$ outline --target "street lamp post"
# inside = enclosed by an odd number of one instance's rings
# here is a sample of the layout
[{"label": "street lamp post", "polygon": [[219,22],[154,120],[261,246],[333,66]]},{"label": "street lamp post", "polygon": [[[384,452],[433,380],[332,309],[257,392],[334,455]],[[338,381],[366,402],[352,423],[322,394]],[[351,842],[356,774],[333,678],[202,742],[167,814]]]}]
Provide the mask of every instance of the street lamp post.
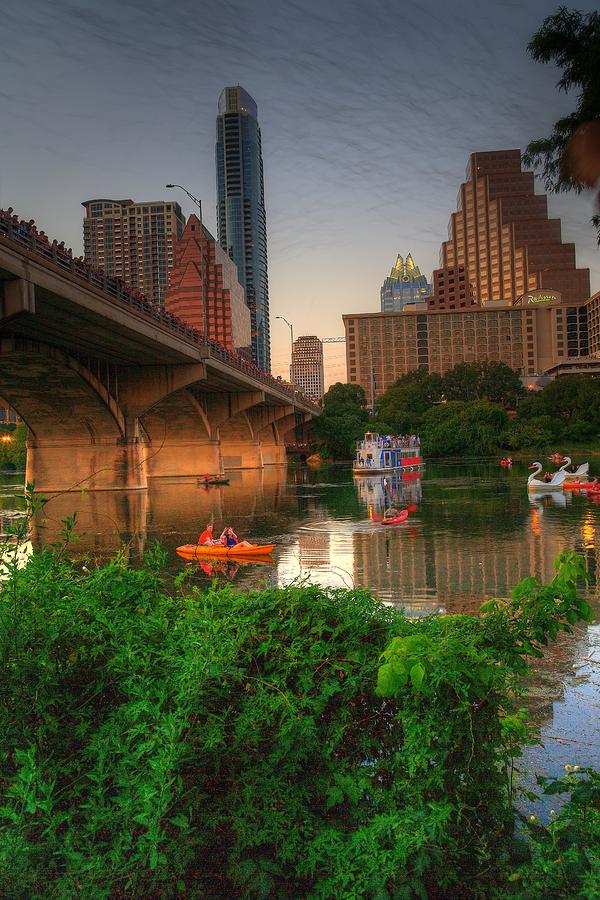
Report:
[{"label": "street lamp post", "polygon": [[293,333],[293,326],[285,317],[281,316],[275,316],[276,319],[280,319],[284,321],[288,326],[290,329],[291,341],[292,349],[293,351],[293,344],[294,340]]},{"label": "street lamp post", "polygon": [[174,184],[168,183],[165,187],[170,189],[175,188],[181,189],[195,204],[198,208],[200,213],[200,221],[202,224],[202,208],[201,201],[197,198],[190,192],[184,187],[178,184]]},{"label": "street lamp post", "polygon": [[207,331],[207,287],[205,273],[203,238],[202,208],[201,201],[184,187],[178,184],[170,183],[164,187],[169,188],[177,188],[183,191],[193,202],[198,208],[201,227],[200,242],[201,268],[200,274],[202,282],[202,298],[203,332],[203,336],[206,341],[208,336]]}]

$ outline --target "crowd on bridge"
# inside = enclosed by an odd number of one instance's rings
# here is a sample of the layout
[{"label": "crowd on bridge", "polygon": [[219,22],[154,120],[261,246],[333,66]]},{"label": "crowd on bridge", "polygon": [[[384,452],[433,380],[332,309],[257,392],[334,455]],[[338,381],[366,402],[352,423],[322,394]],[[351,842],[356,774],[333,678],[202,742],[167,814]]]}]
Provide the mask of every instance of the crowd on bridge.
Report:
[{"label": "crowd on bridge", "polygon": [[0,234],[25,244],[34,251],[112,295],[158,320],[162,324],[174,329],[195,343],[206,346],[216,355],[233,366],[262,381],[271,384],[279,390],[296,395],[303,394],[295,388],[263,371],[243,355],[208,338],[119,277],[108,275],[102,270],[87,263],[82,256],[74,257],[72,249],[66,247],[64,241],[50,240],[44,231],[37,228],[35,220],[22,220],[10,206],[7,210],[0,209]]}]

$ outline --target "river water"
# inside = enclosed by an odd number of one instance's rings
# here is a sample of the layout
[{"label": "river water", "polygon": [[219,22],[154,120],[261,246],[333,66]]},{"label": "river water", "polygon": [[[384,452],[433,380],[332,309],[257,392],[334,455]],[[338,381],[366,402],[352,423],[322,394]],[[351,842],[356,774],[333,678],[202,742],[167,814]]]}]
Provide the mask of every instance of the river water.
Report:
[{"label": "river water", "polygon": [[[104,558],[125,543],[134,563],[153,540],[162,542],[172,574],[191,567],[193,578],[208,585],[215,576],[247,588],[304,579],[335,587],[366,587],[383,600],[414,615],[475,611],[486,598],[506,595],[519,580],[532,574],[551,579],[555,557],[565,547],[583,554],[590,580],[583,588],[595,609],[597,623],[562,638],[550,649],[532,681],[532,703],[545,745],[532,751],[538,771],[558,772],[566,762],[600,765],[600,505],[587,498],[562,492],[544,497],[528,495],[526,463],[516,464],[510,472],[489,461],[431,461],[423,477],[384,485],[383,477],[353,478],[349,467],[279,467],[231,473],[229,486],[207,488],[197,480],[153,480],[147,492],[68,493],[51,499],[32,527],[33,545],[57,539],[63,517],[77,512],[78,553]],[[240,538],[278,544],[272,560],[251,565],[190,563],[177,556],[176,546],[193,541],[209,521],[218,535],[223,524],[232,525]],[[0,475],[0,516],[8,522],[23,504],[21,475]],[[378,520],[389,500],[410,504],[413,510],[406,524],[392,528],[381,527]]]}]

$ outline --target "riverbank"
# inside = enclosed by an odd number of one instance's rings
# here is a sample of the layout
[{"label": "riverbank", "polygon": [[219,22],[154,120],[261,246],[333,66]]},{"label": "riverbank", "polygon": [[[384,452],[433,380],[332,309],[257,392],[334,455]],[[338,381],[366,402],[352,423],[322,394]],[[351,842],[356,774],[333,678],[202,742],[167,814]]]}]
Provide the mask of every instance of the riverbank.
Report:
[{"label": "riverbank", "polygon": [[[564,788],[580,787],[578,800],[548,825],[527,823],[528,843],[514,853],[513,766],[533,727],[519,707],[518,685],[525,674],[524,656],[591,613],[575,589],[584,563],[569,553],[551,586],[523,585],[514,604],[490,604],[480,615],[410,619],[361,590],[326,590],[314,585],[241,592],[230,587],[199,590],[182,580],[171,590],[164,574],[165,555],[157,550],[147,556],[145,567],[131,568],[122,556],[96,568],[83,567],[59,550],[35,554],[4,588],[0,642],[4,701],[0,706],[0,766],[5,798],[1,812],[4,839],[0,846],[0,889],[11,895],[84,896],[349,897],[378,895],[545,896],[577,896],[596,887],[598,824],[588,793],[593,789],[593,773],[569,773]],[[558,869],[544,870],[544,849],[559,828],[566,836]]]}]

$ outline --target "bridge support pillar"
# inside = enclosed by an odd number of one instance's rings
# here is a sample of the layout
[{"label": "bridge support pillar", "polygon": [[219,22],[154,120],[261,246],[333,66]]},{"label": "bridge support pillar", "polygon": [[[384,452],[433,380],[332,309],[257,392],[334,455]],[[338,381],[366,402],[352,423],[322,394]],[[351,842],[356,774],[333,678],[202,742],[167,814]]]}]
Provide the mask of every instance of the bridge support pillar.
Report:
[{"label": "bridge support pillar", "polygon": [[223,466],[224,470],[233,469],[244,469],[263,468],[263,463],[260,442],[255,439],[246,439],[248,440],[233,441],[229,440],[221,442],[221,450]]},{"label": "bridge support pillar", "polygon": [[146,449],[147,477],[196,477],[206,473],[215,474],[222,471],[222,464],[219,445],[218,441],[189,439],[189,440],[170,441],[158,447],[152,446]]},{"label": "bridge support pillar", "polygon": [[34,483],[36,491],[43,493],[88,490],[138,490],[147,488],[147,475],[144,446],[140,439],[108,439],[92,442],[69,437],[53,440],[30,440],[27,445],[26,481]]}]

